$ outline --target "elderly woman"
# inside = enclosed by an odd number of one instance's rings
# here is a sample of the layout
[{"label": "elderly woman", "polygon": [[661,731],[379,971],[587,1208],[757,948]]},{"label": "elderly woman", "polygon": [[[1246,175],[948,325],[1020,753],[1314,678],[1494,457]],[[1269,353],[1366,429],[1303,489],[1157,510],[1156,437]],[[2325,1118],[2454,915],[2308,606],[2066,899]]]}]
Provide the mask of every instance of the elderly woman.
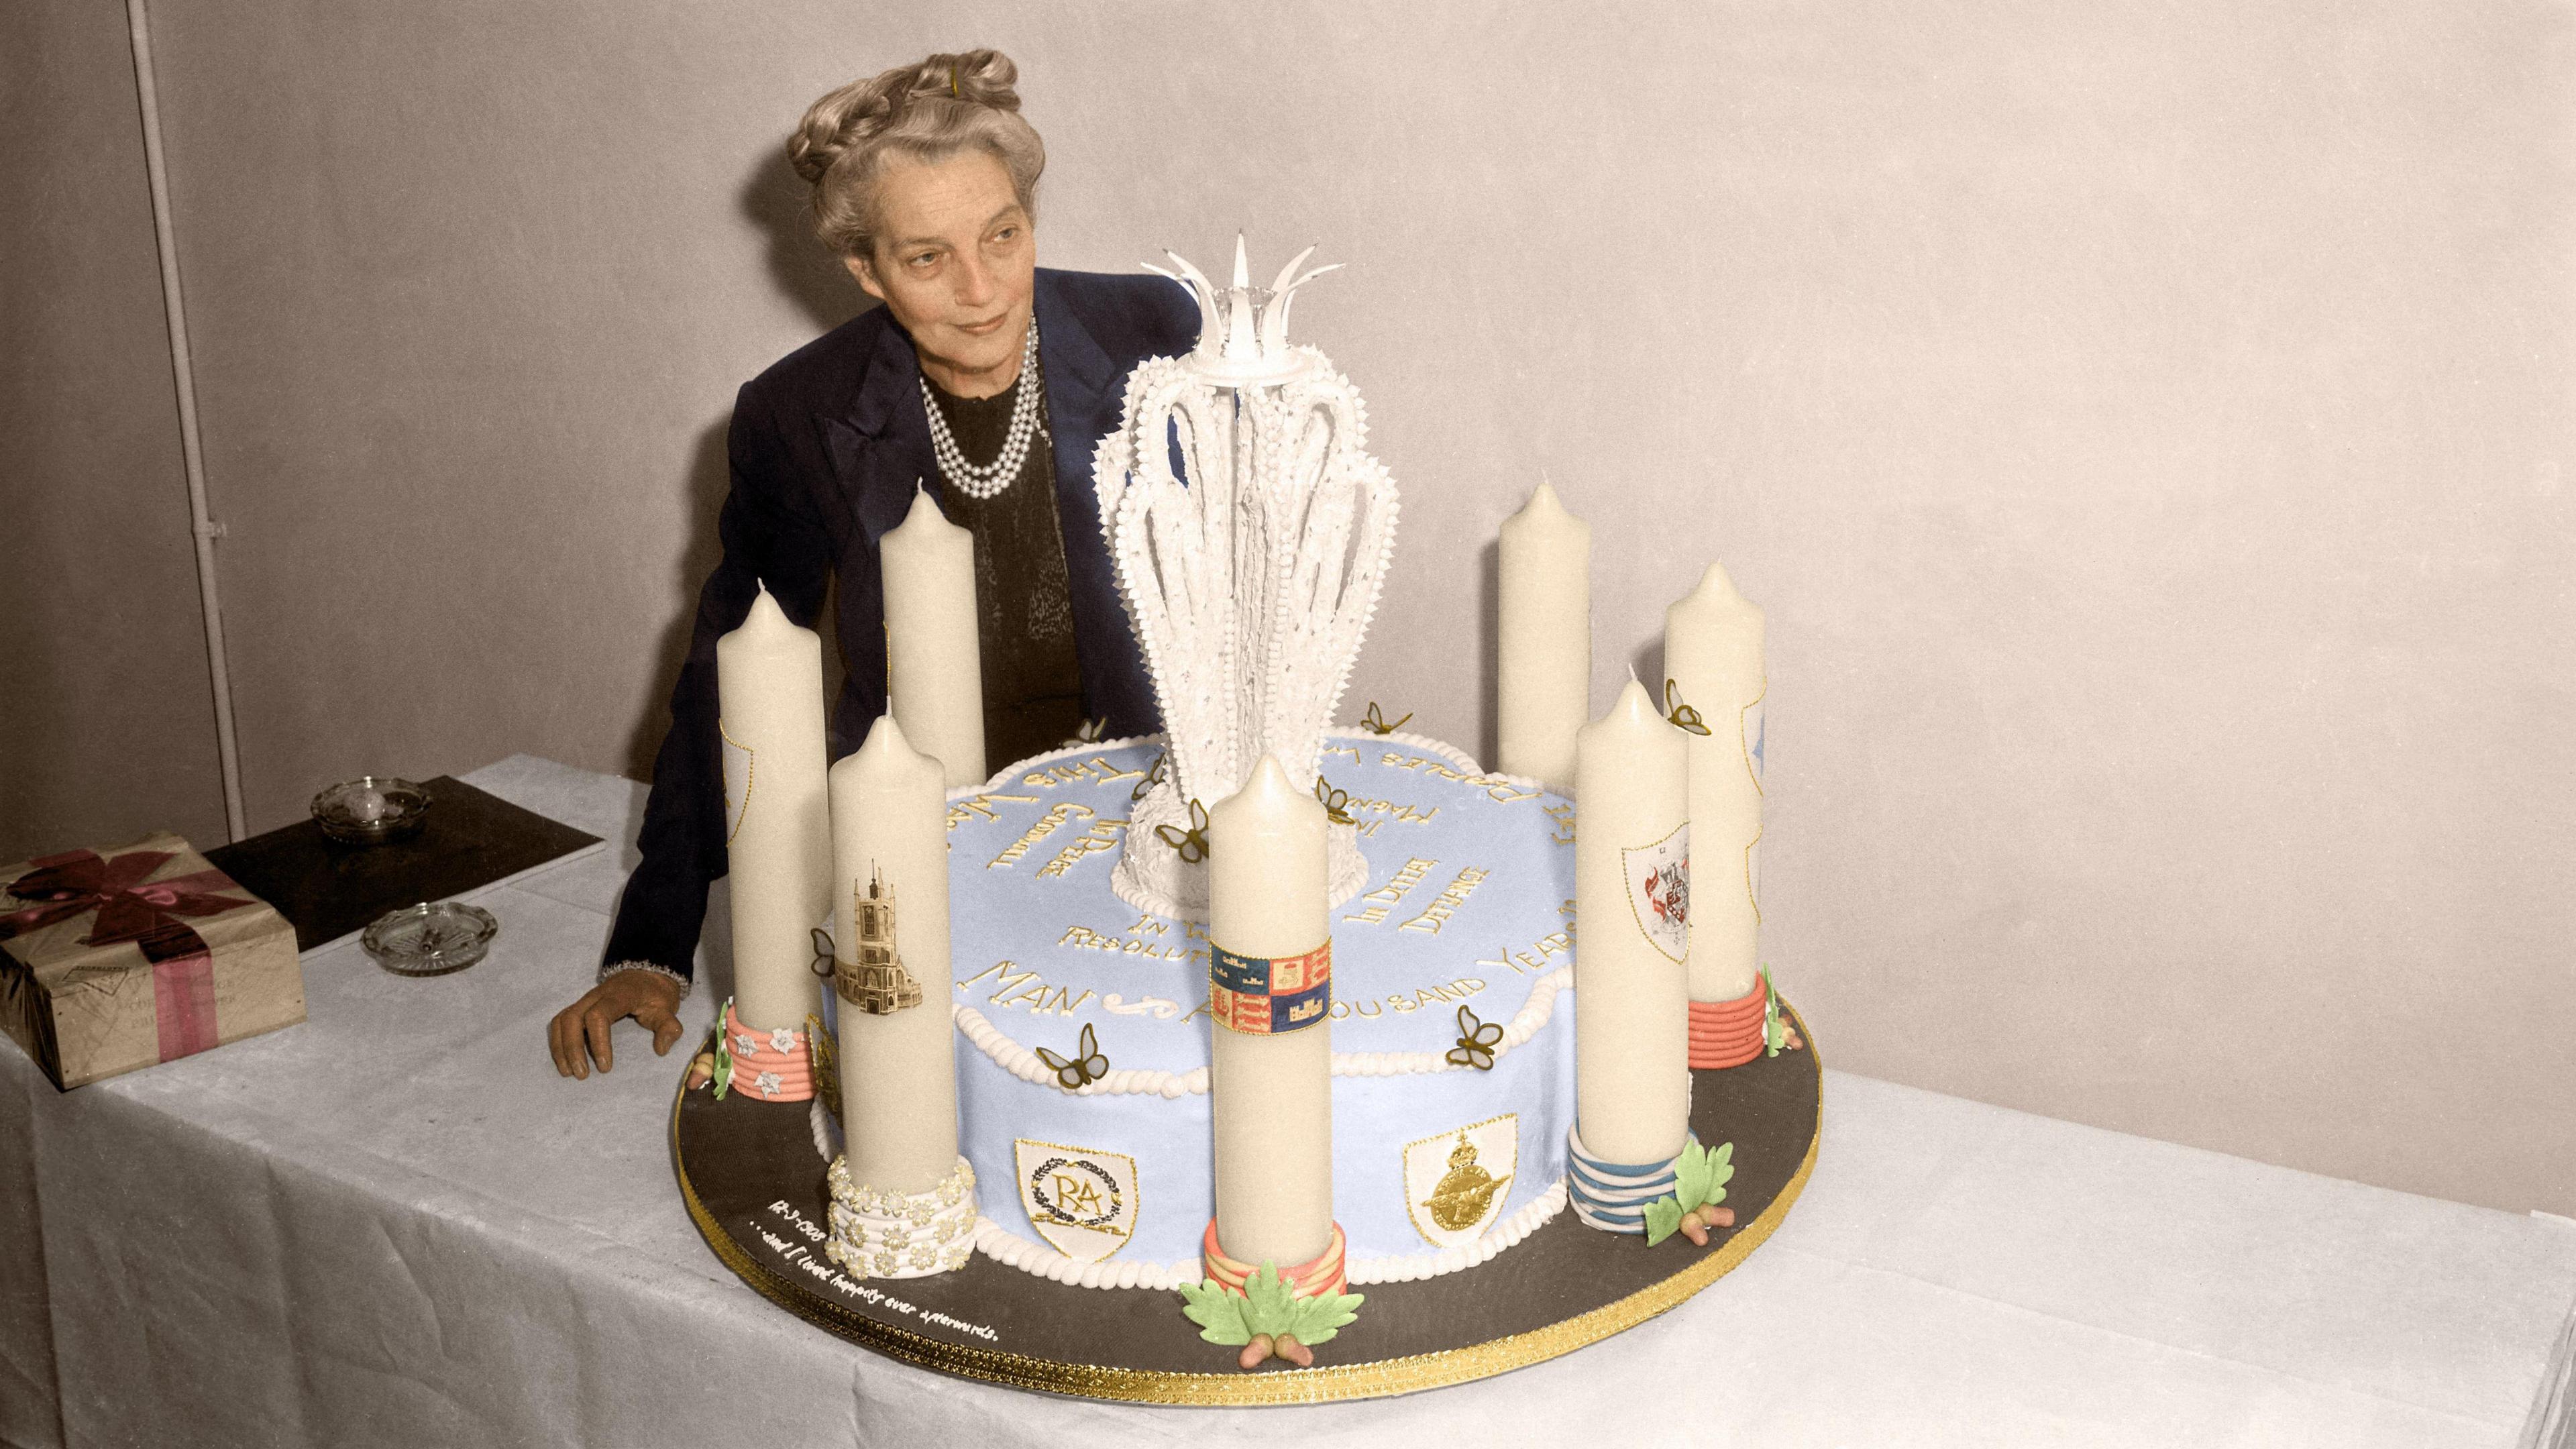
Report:
[{"label": "elderly woman", "polygon": [[1019,114],[1013,62],[995,50],[935,56],[835,90],[809,108],[787,151],[812,191],[818,230],[865,292],[884,304],[792,353],[740,389],[728,436],[731,488],[718,522],[724,557],[703,587],[640,837],[641,857],[622,896],[596,987],[551,1020],[548,1041],[558,1072],[580,1078],[613,1065],[612,1023],[632,1015],[665,1053],[682,1032],[674,1011],[688,984],[711,881],[726,870],[715,670],[716,639],[741,624],[762,583],[798,624],[813,625],[837,576],[837,626],[848,674],[831,719],[831,754],[852,750],[885,706],[886,662],[878,539],[900,523],[921,481],[973,539],[988,759],[1008,762],[1059,744],[1090,719],[1121,735],[1160,728],[1155,702],[1104,548],[1088,467],[1097,442],[1118,424],[1123,378],[1141,359],[1188,350],[1199,326],[1194,303],[1168,280],[1038,270],[1034,194],[1045,156],[1039,136]]}]

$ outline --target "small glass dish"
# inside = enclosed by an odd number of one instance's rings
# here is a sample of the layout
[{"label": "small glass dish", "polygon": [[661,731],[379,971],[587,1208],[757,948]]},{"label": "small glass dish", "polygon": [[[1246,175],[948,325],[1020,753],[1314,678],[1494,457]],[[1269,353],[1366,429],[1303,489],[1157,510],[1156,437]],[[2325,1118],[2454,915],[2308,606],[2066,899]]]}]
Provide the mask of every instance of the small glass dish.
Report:
[{"label": "small glass dish", "polygon": [[435,976],[465,969],[483,960],[499,928],[492,914],[473,905],[451,901],[419,904],[389,912],[366,927],[360,941],[367,954],[386,970],[409,976]]},{"label": "small glass dish", "polygon": [[330,838],[347,843],[370,845],[405,839],[420,832],[433,799],[421,784],[398,778],[369,776],[327,787],[313,798],[309,812]]}]

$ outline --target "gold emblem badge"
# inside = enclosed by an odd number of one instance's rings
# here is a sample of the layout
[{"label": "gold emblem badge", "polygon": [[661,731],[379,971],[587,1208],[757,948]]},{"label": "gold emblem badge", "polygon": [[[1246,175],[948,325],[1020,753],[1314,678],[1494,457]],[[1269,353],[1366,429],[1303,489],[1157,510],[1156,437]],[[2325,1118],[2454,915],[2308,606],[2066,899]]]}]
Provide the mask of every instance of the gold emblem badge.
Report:
[{"label": "gold emblem badge", "polygon": [[1140,1207],[1136,1163],[1129,1155],[1019,1138],[1014,1143],[1019,1193],[1030,1224],[1042,1239],[1068,1257],[1087,1263],[1101,1261],[1115,1254],[1132,1237]]},{"label": "gold emblem badge", "polygon": [[1413,1142],[1405,1148],[1405,1181],[1409,1215],[1423,1238],[1442,1249],[1471,1241],[1482,1235],[1499,1215],[1517,1166],[1517,1114],[1508,1114]]}]

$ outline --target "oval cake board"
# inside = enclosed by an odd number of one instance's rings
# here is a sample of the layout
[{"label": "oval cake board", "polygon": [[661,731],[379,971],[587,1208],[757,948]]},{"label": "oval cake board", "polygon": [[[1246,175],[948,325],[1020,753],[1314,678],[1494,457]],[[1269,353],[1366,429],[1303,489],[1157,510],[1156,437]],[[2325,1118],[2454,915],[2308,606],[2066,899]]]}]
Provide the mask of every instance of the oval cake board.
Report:
[{"label": "oval cake board", "polygon": [[[1422,1281],[1351,1286],[1367,1298],[1357,1320],[1315,1351],[1316,1365],[1300,1370],[1275,1359],[1251,1372],[1232,1367],[1233,1350],[1202,1340],[1175,1290],[1088,1288],[1054,1282],[979,1255],[955,1272],[921,1278],[853,1280],[824,1256],[825,1166],[815,1150],[809,1103],[780,1104],[683,1088],[673,1105],[672,1134],[679,1185],[691,1216],[721,1261],[764,1297],[833,1334],[908,1363],[975,1380],[1104,1400],[1232,1406],[1320,1402],[1394,1395],[1484,1378],[1571,1352],[1669,1310],[1740,1264],[1783,1220],[1815,1166],[1820,1118],[1820,1065],[1810,1032],[1781,1004],[1809,1046],[1728,1070],[1694,1072],[1692,1128],[1703,1143],[1733,1142],[1735,1172],[1726,1192],[1738,1226],[1713,1232],[1706,1248],[1677,1235],[1657,1245],[1584,1227],[1569,1207],[1484,1266]],[[995,1184],[978,1187],[990,1211]]]}]

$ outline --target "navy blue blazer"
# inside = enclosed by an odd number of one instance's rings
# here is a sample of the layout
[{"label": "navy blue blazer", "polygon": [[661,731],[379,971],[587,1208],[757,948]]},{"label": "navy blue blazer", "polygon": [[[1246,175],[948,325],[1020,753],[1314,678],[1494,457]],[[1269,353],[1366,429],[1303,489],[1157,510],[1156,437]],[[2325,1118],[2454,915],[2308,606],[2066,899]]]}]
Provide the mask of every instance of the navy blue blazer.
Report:
[{"label": "navy blue blazer", "polygon": [[[829,720],[828,752],[834,760],[856,748],[884,708],[886,660],[878,540],[902,521],[920,479],[944,505],[910,336],[880,307],[855,318],[781,360],[740,389],[729,432],[730,491],[719,518],[722,559],[701,590],[689,652],[671,699],[671,722],[658,756],[640,840],[641,857],[623,894],[602,962],[646,962],[687,976],[703,925],[709,883],[726,872],[715,653],[717,637],[741,625],[763,582],[792,621],[813,628],[837,574],[837,631],[848,674]],[[1097,443],[1118,425],[1127,373],[1149,356],[1183,354],[1198,338],[1199,312],[1186,290],[1157,275],[1112,276],[1040,269],[1033,287],[1086,719],[1106,718],[1111,737],[1161,729],[1158,709],[1103,539],[1090,468]]]}]

